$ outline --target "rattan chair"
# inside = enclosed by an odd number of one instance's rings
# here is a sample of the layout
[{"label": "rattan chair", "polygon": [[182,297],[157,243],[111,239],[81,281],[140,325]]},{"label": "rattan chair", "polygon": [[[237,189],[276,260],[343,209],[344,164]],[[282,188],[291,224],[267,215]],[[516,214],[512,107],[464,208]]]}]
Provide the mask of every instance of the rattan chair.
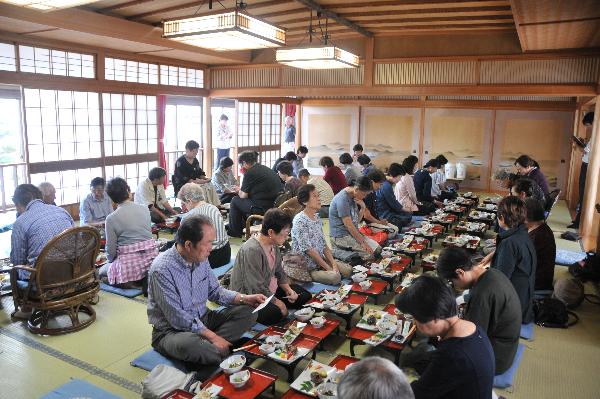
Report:
[{"label": "rattan chair", "polygon": [[[97,298],[100,283],[96,274],[95,263],[100,248],[100,236],[97,229],[87,226],[85,227],[74,227],[63,232],[48,242],[36,260],[33,267],[17,265],[11,270],[11,282],[15,311],[24,307],[30,307],[34,309],[28,320],[28,328],[32,333],[48,335],[57,335],[81,330],[91,324],[97,318],[91,303]],[[30,272],[29,280],[18,280],[18,271]],[[65,315],[69,316],[70,324],[63,322],[64,317],[58,318]],[[80,312],[88,316],[84,320],[80,320]]]},{"label": "rattan chair", "polygon": [[[248,217],[246,221],[246,227],[244,231],[246,240],[250,238],[251,236],[259,234],[263,225],[255,223],[264,219],[264,215],[253,214]],[[296,197],[292,197],[286,201],[281,204],[278,208],[284,211],[289,214],[292,220],[296,214],[302,211],[303,207],[299,203]]]}]

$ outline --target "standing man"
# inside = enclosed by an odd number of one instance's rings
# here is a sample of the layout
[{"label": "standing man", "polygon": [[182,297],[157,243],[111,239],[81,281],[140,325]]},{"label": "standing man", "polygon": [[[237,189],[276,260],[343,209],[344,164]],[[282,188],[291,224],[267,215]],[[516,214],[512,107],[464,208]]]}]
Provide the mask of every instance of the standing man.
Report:
[{"label": "standing man", "polygon": [[292,116],[286,116],[285,121],[285,135],[284,139],[285,145],[285,149],[293,152],[295,148],[295,142],[296,130],[293,124],[293,120],[294,121]]},{"label": "standing man", "polygon": [[[265,301],[265,296],[261,294],[245,295],[221,287],[207,260],[217,234],[211,220],[204,216],[191,216],[183,219],[176,236],[176,244],[168,250],[160,254],[153,262],[148,275],[148,299],[147,312],[149,323],[153,326],[152,345],[157,351],[165,356],[189,363],[200,369],[202,379],[208,377],[217,369],[219,364],[230,352],[231,346],[256,322],[256,314],[252,314],[252,309]],[[226,307],[220,310],[208,310],[207,305],[208,299]]]},{"label": "standing man", "polygon": [[[575,143],[583,150],[582,161],[579,178],[579,203],[578,203],[576,216],[571,225],[567,226],[569,228],[578,229],[579,228],[581,213],[581,208],[583,204],[583,199],[585,192],[586,179],[589,160],[589,156],[591,149],[591,142],[588,138],[587,144],[579,140],[575,140]],[[587,128],[591,128],[594,120],[594,112],[589,112],[585,114],[582,123]]]},{"label": "standing man", "polygon": [[219,124],[217,130],[215,148],[217,148],[217,155],[214,161],[214,169],[218,168],[220,159],[230,156],[231,140],[233,136],[227,124],[229,118],[224,114],[222,114],[219,120]]}]

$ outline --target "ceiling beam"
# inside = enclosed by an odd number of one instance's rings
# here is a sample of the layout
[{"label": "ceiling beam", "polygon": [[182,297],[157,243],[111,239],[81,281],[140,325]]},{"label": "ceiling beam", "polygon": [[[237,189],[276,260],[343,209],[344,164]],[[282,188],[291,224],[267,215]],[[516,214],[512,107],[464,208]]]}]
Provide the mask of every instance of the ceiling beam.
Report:
[{"label": "ceiling beam", "polygon": [[[472,22],[479,21],[488,21],[513,22],[512,15],[499,15],[487,16],[483,15],[481,16],[468,16],[446,17],[434,17],[412,18],[404,18],[368,19],[360,20],[360,23],[365,25],[372,24],[376,24],[380,25],[396,23],[412,23],[416,22],[420,23],[435,22],[450,22],[467,21]],[[298,19],[292,19],[276,23],[281,26],[284,26],[289,29],[292,29],[292,25],[304,24],[310,20],[309,18],[302,18]]]},{"label": "ceiling beam", "polygon": [[486,12],[509,11],[511,10],[510,6],[481,6],[479,7],[467,7],[458,9],[456,8],[442,8],[420,9],[401,10],[373,11],[351,12],[340,14],[345,18],[369,16],[403,15],[410,14],[433,14],[458,13],[481,12]]},{"label": "ceiling beam", "polygon": [[134,22],[110,16],[79,8],[68,8],[45,13],[35,10],[4,3],[0,3],[0,15],[12,19],[44,25],[74,32],[78,32],[118,39],[125,39],[129,41],[160,47],[186,51],[200,55],[204,55],[213,59],[215,63],[247,63],[250,59],[250,51],[219,52],[167,39],[162,37],[162,30],[149,25]]},{"label": "ceiling beam", "polygon": [[341,16],[334,12],[324,8],[313,0],[296,0],[296,2],[302,4],[318,13],[320,13],[324,16],[335,21],[340,24],[346,26],[367,37],[372,37],[373,33],[365,29],[359,25]]},{"label": "ceiling beam", "polygon": [[130,7],[154,1],[155,0],[134,0],[123,3],[116,4],[111,6],[102,8],[95,11],[102,13],[112,11],[119,9]]},{"label": "ceiling beam", "polygon": [[[184,10],[196,7],[201,7],[209,2],[206,0],[199,1],[195,1],[177,5],[158,9],[138,14],[128,16],[127,18],[133,20],[137,20],[142,19],[149,16],[157,15],[163,13]],[[290,3],[294,0],[273,0],[260,3],[251,3],[246,6],[246,10],[255,10],[275,6],[279,6],[286,3]],[[197,13],[198,17],[204,14],[202,13]]]},{"label": "ceiling beam", "polygon": [[380,86],[366,87],[362,86],[350,87],[290,87],[268,88],[226,89],[216,89],[210,90],[210,96],[230,98],[243,97],[274,97],[293,96],[300,97],[323,96],[402,96],[443,95],[478,96],[480,95],[501,96],[597,96],[597,86],[593,84],[535,84],[527,85],[519,84],[517,85],[448,85],[426,86]]},{"label": "ceiling beam", "polygon": [[463,7],[462,3],[498,3],[498,1],[480,0],[450,0],[446,1],[440,0],[409,0],[397,1],[384,0],[380,1],[365,1],[345,2],[341,4],[327,4],[328,8],[333,9],[356,8],[366,7],[370,8],[377,7],[389,7],[422,6],[426,5],[437,6],[450,6]]},{"label": "ceiling beam", "polygon": [[523,52],[527,52],[528,46],[526,40],[525,34],[521,25],[522,21],[520,13],[518,11],[515,0],[510,0],[510,6],[513,14],[513,18],[515,22],[516,29],[520,45]]}]

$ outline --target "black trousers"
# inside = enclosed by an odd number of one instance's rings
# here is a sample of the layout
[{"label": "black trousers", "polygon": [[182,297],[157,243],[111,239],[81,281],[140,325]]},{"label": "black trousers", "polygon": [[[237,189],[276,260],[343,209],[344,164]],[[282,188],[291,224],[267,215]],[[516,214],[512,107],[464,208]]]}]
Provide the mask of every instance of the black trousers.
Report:
[{"label": "black trousers", "polygon": [[[278,287],[276,292],[275,297],[282,301],[288,309],[299,309],[312,298],[312,294],[299,285],[295,284],[290,284],[290,286],[298,295],[298,297],[294,303],[291,303],[285,298],[286,294],[282,289]],[[284,317],[279,307],[271,302],[258,312],[258,322],[265,325],[271,325],[282,321]]]},{"label": "black trousers", "polygon": [[209,263],[211,268],[217,268],[223,266],[227,264],[231,261],[231,247],[229,241],[226,245],[218,249],[212,250],[208,258]]},{"label": "black trousers", "polygon": [[582,161],[579,177],[579,204],[578,202],[576,217],[574,221],[574,225],[579,225],[581,216],[581,210],[583,203],[583,198],[585,194],[586,179],[587,175],[588,164],[583,162]]},{"label": "black trousers", "polygon": [[237,194],[235,193],[224,193],[219,196],[219,199],[222,204],[230,203],[233,198],[237,196]]},{"label": "black trousers", "polygon": [[253,200],[246,198],[241,198],[236,196],[231,201],[229,215],[229,235],[233,237],[242,237],[243,230],[247,217],[253,214],[264,214],[265,210],[261,207],[256,205]]}]

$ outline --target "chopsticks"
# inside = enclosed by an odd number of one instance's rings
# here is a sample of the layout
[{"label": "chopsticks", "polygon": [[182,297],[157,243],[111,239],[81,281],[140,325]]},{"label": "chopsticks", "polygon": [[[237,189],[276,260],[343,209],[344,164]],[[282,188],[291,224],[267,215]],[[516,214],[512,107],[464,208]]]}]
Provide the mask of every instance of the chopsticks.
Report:
[{"label": "chopsticks", "polygon": [[236,352],[249,349],[254,347],[260,344],[256,343],[256,342],[254,343],[232,350],[232,354],[234,352]]}]

